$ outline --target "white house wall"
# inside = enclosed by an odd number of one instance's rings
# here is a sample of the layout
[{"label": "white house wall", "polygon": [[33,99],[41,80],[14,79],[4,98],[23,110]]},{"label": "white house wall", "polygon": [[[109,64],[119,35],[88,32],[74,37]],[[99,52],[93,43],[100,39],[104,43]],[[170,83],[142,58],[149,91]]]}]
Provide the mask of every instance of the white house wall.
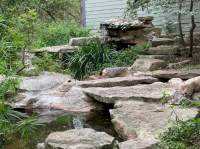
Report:
[{"label": "white house wall", "polygon": [[[86,25],[87,27],[91,27],[96,30],[99,29],[99,25],[100,23],[110,19],[115,18],[124,17],[127,4],[126,5],[127,0],[85,0],[85,7]],[[170,20],[172,22],[175,24],[177,24],[177,15],[166,13],[162,13],[158,10],[154,9],[152,9],[154,11],[150,11],[151,9],[151,8],[148,10],[143,10],[139,9],[138,12],[138,16],[154,16],[154,20],[153,23],[158,27],[162,28],[166,22]],[[189,31],[190,27],[190,15],[188,12],[188,15],[182,17],[183,26],[183,30],[185,31]],[[195,16],[198,30],[200,29],[200,0],[198,5],[195,5],[196,11],[197,12],[198,10],[199,14]],[[174,9],[178,9],[178,7],[174,6],[171,6],[176,8]],[[189,4],[190,3],[186,4],[189,5]]]}]

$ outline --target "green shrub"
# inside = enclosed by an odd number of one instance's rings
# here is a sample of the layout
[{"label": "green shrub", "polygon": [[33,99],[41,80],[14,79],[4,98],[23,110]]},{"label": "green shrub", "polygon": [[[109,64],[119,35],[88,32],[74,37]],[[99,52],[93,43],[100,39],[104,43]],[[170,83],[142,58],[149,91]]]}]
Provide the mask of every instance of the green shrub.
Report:
[{"label": "green shrub", "polygon": [[44,124],[40,123],[36,117],[29,117],[27,118],[22,120],[18,122],[17,122],[16,126],[17,130],[21,137],[23,139],[27,140],[34,136],[35,132],[36,134],[37,129],[41,127],[42,126],[44,126]]},{"label": "green shrub", "polygon": [[70,69],[74,75],[75,78],[80,79],[84,79],[85,76],[91,74],[91,72],[98,70],[104,65],[102,64],[109,63],[110,61],[110,50],[107,46],[100,43],[98,43],[94,42],[82,47],[71,57],[70,62]]},{"label": "green shrub", "polygon": [[62,70],[63,70],[61,65],[56,57],[57,56],[54,56],[46,52],[44,53],[42,53],[37,57],[33,60],[33,65],[37,67],[35,68],[38,69],[38,72],[44,71],[57,72],[62,72]]},{"label": "green shrub", "polygon": [[17,77],[9,77],[6,79],[1,83],[0,84],[0,100],[5,100],[6,96],[11,95],[15,95],[17,93],[17,89],[16,89],[19,83],[19,81],[15,78]]},{"label": "green shrub", "polygon": [[137,55],[147,46],[139,46],[131,47],[127,49],[120,51],[113,50],[110,46],[100,43],[93,42],[80,48],[71,58],[70,61],[70,69],[74,75],[75,79],[83,79],[94,72],[97,72],[107,67],[111,67],[126,66],[132,65],[137,57]]},{"label": "green shrub", "polygon": [[65,22],[56,22],[51,23],[40,23],[40,24],[36,26],[35,33],[35,40],[32,47],[37,48],[51,46],[59,45],[68,44],[70,38],[75,37],[82,37],[87,36],[90,34],[90,30],[80,27],[78,24]]},{"label": "green shrub", "polygon": [[158,148],[165,149],[198,149],[200,144],[199,145],[200,137],[200,119],[198,118],[184,122],[181,121],[176,123],[176,125],[170,128],[164,133],[161,136],[161,142],[159,146],[161,146]]},{"label": "green shrub", "polygon": [[144,49],[148,48],[148,45],[146,44],[142,45],[136,46],[133,47],[130,47],[121,51],[116,51],[112,52],[114,53],[112,57],[113,65],[118,66],[127,66],[132,65],[137,58],[139,53],[141,53]]}]

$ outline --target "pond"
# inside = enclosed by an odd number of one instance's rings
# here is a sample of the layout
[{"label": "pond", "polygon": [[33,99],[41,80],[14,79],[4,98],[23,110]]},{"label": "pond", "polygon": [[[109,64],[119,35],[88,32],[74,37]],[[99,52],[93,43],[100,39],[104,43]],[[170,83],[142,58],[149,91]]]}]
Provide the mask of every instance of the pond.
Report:
[{"label": "pond", "polygon": [[3,147],[3,149],[36,149],[37,144],[40,143],[44,142],[46,138],[51,132],[60,131],[64,131],[72,129],[87,128],[92,128],[98,131],[102,131],[107,133],[119,139],[116,132],[115,131],[111,122],[111,120],[109,112],[109,108],[106,108],[100,111],[93,111],[92,113],[88,114],[81,114],[65,113],[61,111],[53,111],[49,110],[43,111],[33,111],[37,113],[38,113],[40,122],[45,123],[45,125],[38,130],[35,134],[29,141],[25,141],[23,140],[18,137],[14,137],[13,141]]}]

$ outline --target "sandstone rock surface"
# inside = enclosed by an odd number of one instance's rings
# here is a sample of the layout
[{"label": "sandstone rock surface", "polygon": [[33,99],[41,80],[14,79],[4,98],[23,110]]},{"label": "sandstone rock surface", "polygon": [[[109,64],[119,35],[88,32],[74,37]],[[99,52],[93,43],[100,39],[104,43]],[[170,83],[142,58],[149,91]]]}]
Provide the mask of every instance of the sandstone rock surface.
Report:
[{"label": "sandstone rock surface", "polygon": [[186,108],[186,109],[179,107],[173,107],[166,105],[160,109],[161,105],[154,103],[149,103],[141,101],[122,101],[115,104],[115,109],[111,110],[110,111],[112,121],[116,130],[120,136],[126,140],[134,140],[124,143],[122,143],[121,146],[122,149],[134,149],[134,145],[136,149],[145,149],[159,142],[159,135],[169,127],[175,122],[177,118],[184,121],[188,120],[195,117],[198,113],[198,109],[192,108]]},{"label": "sandstone rock surface", "polygon": [[41,75],[32,77],[28,77],[22,78],[22,80],[19,87],[20,90],[29,91],[40,91],[50,89],[56,87],[60,85],[64,82],[69,81],[74,81],[70,76],[57,73],[49,72],[43,72]]},{"label": "sandstone rock surface", "polygon": [[102,79],[87,81],[80,81],[78,84],[78,86],[85,88],[92,87],[107,87],[124,86],[131,86],[139,84],[150,84],[158,81],[157,79],[149,76],[131,76],[133,77],[129,76],[131,77],[125,77],[109,78]]},{"label": "sandstone rock surface", "polygon": [[161,70],[153,71],[152,74],[153,77],[158,78],[165,79],[180,78],[184,80],[190,79],[195,77],[200,76],[200,69],[178,69],[180,70],[176,69],[178,70],[174,69],[171,69],[167,70]]},{"label": "sandstone rock surface", "polygon": [[112,68],[105,68],[102,72],[102,76],[106,78],[111,78],[120,77],[124,77],[128,75],[128,67],[116,67]]},{"label": "sandstone rock surface", "polygon": [[45,148],[48,149],[103,149],[103,148],[108,146],[111,145],[114,138],[103,132],[97,132],[94,130],[87,128],[83,129],[77,129],[70,130],[63,132],[55,132],[50,134],[47,138],[45,142]]},{"label": "sandstone rock surface", "polygon": [[179,47],[180,46],[172,46],[160,45],[160,46],[149,48],[150,49],[146,51],[147,54],[154,55],[174,55],[178,53]]},{"label": "sandstone rock surface", "polygon": [[69,42],[69,46],[83,46],[91,42],[100,41],[102,40],[101,37],[97,37],[93,36],[95,37],[85,37],[71,38]]},{"label": "sandstone rock surface", "polygon": [[159,102],[163,95],[165,93],[169,95],[169,97],[173,95],[175,91],[170,85],[166,83],[157,82],[152,84],[138,85],[127,87],[121,87],[117,86],[117,87],[106,88],[98,87],[88,88],[84,89],[84,93],[90,97],[100,102],[107,103],[115,103],[120,100],[124,101],[125,100],[142,100],[150,102],[150,101]]},{"label": "sandstone rock surface", "polygon": [[166,38],[155,38],[157,37],[153,38],[152,42],[152,46],[154,47],[162,45],[172,45],[176,42],[175,41],[174,39]]},{"label": "sandstone rock surface", "polygon": [[168,64],[164,61],[159,59],[153,59],[139,58],[141,59],[137,59],[131,67],[131,70],[136,71],[152,71],[161,69],[166,67],[167,65]]}]

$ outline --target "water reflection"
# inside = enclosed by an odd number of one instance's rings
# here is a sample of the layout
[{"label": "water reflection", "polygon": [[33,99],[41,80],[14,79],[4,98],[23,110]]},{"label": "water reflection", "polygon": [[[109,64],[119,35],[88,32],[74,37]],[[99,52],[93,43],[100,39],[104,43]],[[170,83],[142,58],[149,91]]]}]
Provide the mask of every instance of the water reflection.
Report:
[{"label": "water reflection", "polygon": [[44,127],[40,128],[38,132],[37,131],[36,136],[34,136],[28,141],[30,142],[25,142],[18,137],[16,136],[12,139],[14,140],[7,145],[3,147],[5,148],[3,149],[35,149],[37,144],[43,142],[44,142],[45,138],[52,132],[59,131],[64,131],[72,129],[88,128],[92,128],[98,131],[103,131],[113,136],[117,137],[110,119],[110,117],[108,109],[106,109],[102,111],[95,111],[89,114],[66,113],[62,111],[42,110],[37,111],[39,110],[31,111],[35,114],[36,113],[39,117],[39,122],[47,124]]}]

